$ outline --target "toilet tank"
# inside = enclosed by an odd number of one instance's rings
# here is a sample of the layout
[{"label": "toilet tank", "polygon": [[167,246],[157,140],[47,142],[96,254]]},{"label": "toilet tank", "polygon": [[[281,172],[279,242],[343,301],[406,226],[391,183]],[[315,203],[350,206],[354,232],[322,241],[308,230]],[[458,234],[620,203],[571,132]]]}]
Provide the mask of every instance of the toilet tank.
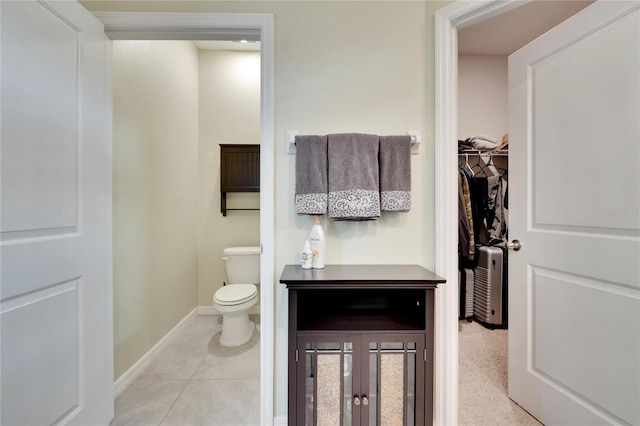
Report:
[{"label": "toilet tank", "polygon": [[260,280],[260,247],[230,247],[223,250],[228,281],[227,284],[258,284]]}]

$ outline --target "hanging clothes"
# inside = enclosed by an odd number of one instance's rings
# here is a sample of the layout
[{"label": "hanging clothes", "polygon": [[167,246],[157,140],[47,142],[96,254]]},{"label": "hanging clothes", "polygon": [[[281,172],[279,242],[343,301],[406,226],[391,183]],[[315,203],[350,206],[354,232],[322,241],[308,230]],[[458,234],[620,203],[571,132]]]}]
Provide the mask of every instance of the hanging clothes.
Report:
[{"label": "hanging clothes", "polygon": [[469,236],[464,252],[467,253],[465,257],[471,260],[474,258],[475,250],[475,238],[473,230],[474,229],[473,216],[471,202],[471,197],[468,180],[466,174],[461,171],[458,174],[459,205],[461,204],[466,224],[466,228]]},{"label": "hanging clothes", "polygon": [[503,188],[504,180],[501,175],[487,177],[488,190],[487,209],[487,224],[488,244],[493,245],[505,242],[507,234],[506,218],[504,206],[504,193]]},{"label": "hanging clothes", "polygon": [[460,165],[458,180],[459,188],[459,220],[460,228],[459,235],[460,253],[463,258],[472,261],[475,256],[475,248],[476,244],[501,245],[507,241],[508,224],[507,193],[507,182],[503,175],[506,170],[496,168],[490,156],[484,154],[478,157],[478,163],[470,168],[466,154],[464,163]]},{"label": "hanging clothes", "polygon": [[469,247],[470,239],[472,234],[468,226],[465,209],[463,203],[462,197],[458,196],[458,225],[459,235],[458,252],[464,259],[469,257]]}]

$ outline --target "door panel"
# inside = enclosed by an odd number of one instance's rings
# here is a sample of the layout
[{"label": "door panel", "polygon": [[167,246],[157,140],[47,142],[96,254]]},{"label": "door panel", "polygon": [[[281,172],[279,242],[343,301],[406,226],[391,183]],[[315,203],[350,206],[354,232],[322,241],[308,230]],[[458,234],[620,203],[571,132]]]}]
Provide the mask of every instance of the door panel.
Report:
[{"label": "door panel", "polygon": [[[77,232],[78,219],[79,181],[78,158],[80,140],[79,111],[80,77],[79,46],[81,34],[71,23],[46,5],[30,2],[15,8],[15,3],[7,2],[2,11],[8,15],[3,21],[3,47],[17,46],[3,49],[3,54],[2,99],[4,104],[11,107],[3,109],[3,137],[13,142],[3,145],[3,153],[10,161],[3,162],[2,191],[3,195],[2,230],[5,241],[13,237],[9,232],[21,232],[21,237]],[[27,19],[34,23],[25,28],[22,20]],[[21,19],[11,19],[14,13],[22,14]],[[29,80],[29,85],[20,84]]]},{"label": "door panel", "polygon": [[510,237],[522,240],[522,250],[510,254],[509,281],[509,396],[545,424],[640,424],[640,364],[640,200],[638,160],[640,155],[640,13],[638,2],[597,2],[509,57],[510,165]]},{"label": "door panel", "polygon": [[362,335],[362,368],[363,386],[361,390],[362,395],[367,395],[369,405],[361,407],[362,417],[362,424],[371,426],[388,424],[410,426],[424,424],[425,397],[424,393],[425,369],[424,351],[425,347],[424,335],[399,334],[395,335]]},{"label": "door panel", "polygon": [[313,426],[318,425],[338,425],[345,426],[360,425],[359,411],[354,409],[353,405],[354,395],[359,394],[360,372],[355,359],[360,350],[360,336],[336,335],[311,335],[298,337],[298,370],[297,374],[298,380],[297,389],[304,389],[304,392],[298,392],[297,399],[298,415],[296,424]]},{"label": "door panel", "polygon": [[[638,350],[631,345],[631,350],[625,349],[625,343],[638,329],[640,318],[634,315],[638,308],[637,296],[630,289],[618,288],[608,283],[537,267],[532,267],[531,287],[532,317],[531,347],[532,357],[531,373],[572,395],[603,408],[612,413],[620,413],[619,418],[632,418],[637,405],[638,377],[640,377]],[[568,304],[558,309],[558,301],[568,301],[573,299],[580,302]],[[620,394],[611,390],[619,388],[631,390]]]},{"label": "door panel", "polygon": [[[633,75],[640,60],[638,46],[638,18],[632,13],[593,32],[530,64],[530,76],[532,173],[531,182],[533,189],[532,211],[533,229],[553,227],[566,232],[599,232],[592,228],[598,228],[609,234],[618,228],[624,234],[637,236],[640,229],[637,211],[637,198],[624,201],[617,190],[622,182],[640,182],[638,118],[640,114],[640,106],[631,95],[639,93],[637,74]],[[572,200],[556,209],[558,199]],[[599,85],[592,83],[604,79],[607,83]],[[617,209],[623,214],[612,214]]]},{"label": "door panel", "polygon": [[2,1],[1,6],[2,73],[1,90],[1,253],[1,358],[2,424],[50,424],[61,422],[72,424],[106,424],[112,416],[113,363],[109,337],[112,333],[111,292],[107,260],[110,159],[110,143],[107,139],[109,110],[106,94],[104,56],[107,43],[101,23],[76,2]]},{"label": "door panel", "polygon": [[[81,357],[79,336],[80,324],[79,310],[80,280],[74,280],[29,296],[28,301],[14,301],[13,306],[5,307],[2,316],[2,345],[3,349],[2,368],[2,384],[3,424],[16,425],[20,424],[35,425],[52,424],[55,420],[63,418],[78,408],[80,404],[79,378],[80,374],[79,362]],[[41,356],[46,353],[46,360]],[[49,320],[43,321],[43,316]]]}]

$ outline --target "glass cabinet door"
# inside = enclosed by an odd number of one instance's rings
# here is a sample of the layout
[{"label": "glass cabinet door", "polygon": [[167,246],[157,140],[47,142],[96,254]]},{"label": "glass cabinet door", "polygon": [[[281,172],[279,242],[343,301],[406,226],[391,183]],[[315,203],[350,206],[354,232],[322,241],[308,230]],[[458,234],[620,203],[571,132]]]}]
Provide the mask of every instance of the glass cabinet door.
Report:
[{"label": "glass cabinet door", "polygon": [[361,424],[372,426],[419,426],[424,424],[424,379],[425,372],[424,335],[408,335],[363,335],[362,340],[362,378],[363,382],[362,393],[362,399],[365,403],[361,407]]},{"label": "glass cabinet door", "polygon": [[420,334],[364,335],[298,335],[297,390],[297,414],[296,425],[313,426],[420,426],[424,424],[425,338]]},{"label": "glass cabinet door", "polygon": [[298,381],[297,386],[299,390],[297,396],[297,425],[312,426],[356,426],[360,424],[359,413],[354,408],[354,392],[358,391],[360,380],[359,371],[357,367],[356,354],[360,353],[360,336],[298,336]]}]

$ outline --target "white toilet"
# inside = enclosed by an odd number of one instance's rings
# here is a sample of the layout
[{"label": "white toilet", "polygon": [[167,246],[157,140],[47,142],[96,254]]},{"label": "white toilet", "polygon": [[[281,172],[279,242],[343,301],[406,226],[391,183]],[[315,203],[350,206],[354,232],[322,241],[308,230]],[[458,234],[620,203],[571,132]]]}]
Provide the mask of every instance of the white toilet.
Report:
[{"label": "white toilet", "polygon": [[260,279],[260,247],[229,247],[224,250],[224,258],[228,280],[226,285],[216,291],[213,297],[213,307],[223,314],[223,321],[220,344],[227,347],[239,346],[249,341],[253,334],[255,324],[249,320],[248,311],[258,300],[258,290],[256,285]]}]

